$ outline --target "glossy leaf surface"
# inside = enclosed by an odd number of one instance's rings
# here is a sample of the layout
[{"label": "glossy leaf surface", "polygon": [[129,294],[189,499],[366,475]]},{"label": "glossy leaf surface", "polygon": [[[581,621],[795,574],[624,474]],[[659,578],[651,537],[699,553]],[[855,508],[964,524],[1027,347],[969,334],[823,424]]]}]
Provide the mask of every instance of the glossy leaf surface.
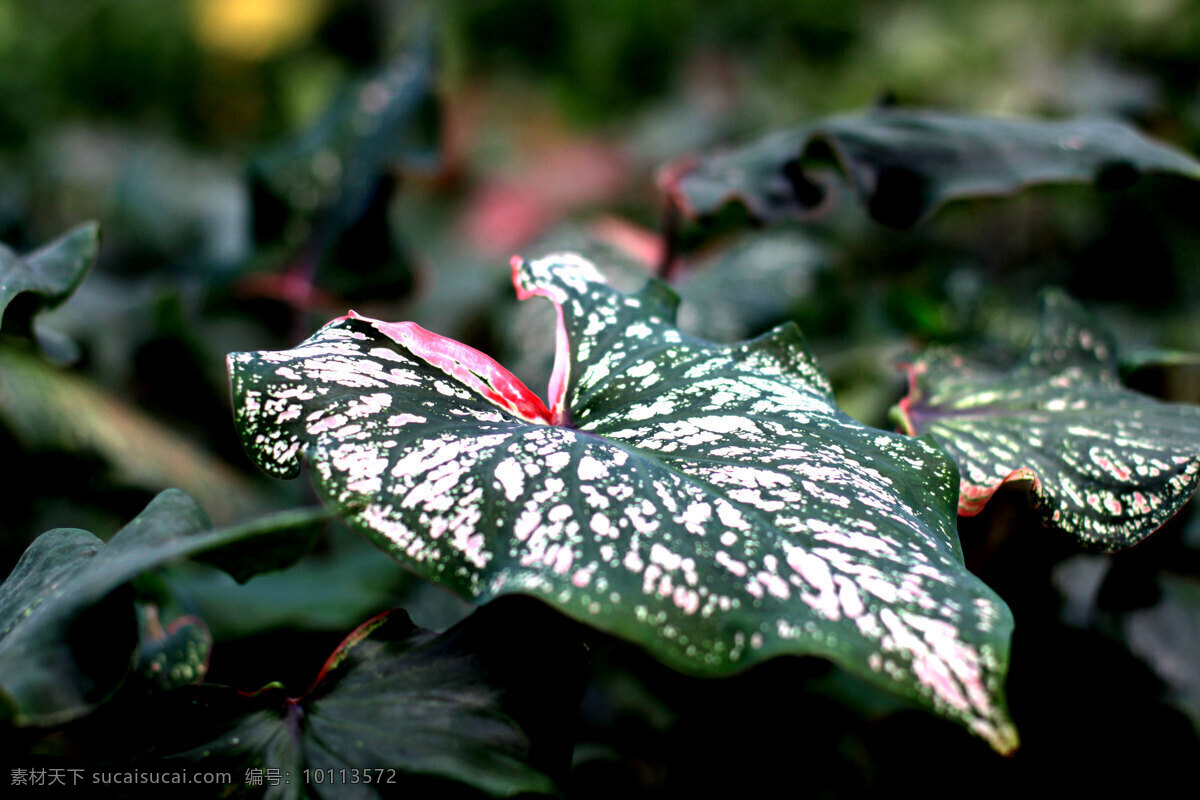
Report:
[{"label": "glossy leaf surface", "polygon": [[865,114],[838,117],[776,133],[740,149],[663,170],[660,180],[681,210],[689,216],[708,216],[735,199],[743,203],[752,217],[767,222],[811,212],[827,201],[830,184],[813,166],[834,164],[878,223],[907,229],[952,200],[1010,194],[1036,184],[1095,182],[1101,188],[1116,188],[1132,182],[1144,173],[1163,173],[1200,178],[1200,164],[1189,156],[1147,138],[1120,122],[1098,119],[1053,121],[962,116],[928,111],[878,109]]},{"label": "glossy leaf surface", "polygon": [[[251,694],[212,684],[184,690],[178,739],[159,743],[158,754],[171,760],[194,761],[231,770],[238,777],[248,769],[276,769],[291,780],[270,790],[272,797],[372,798],[397,794],[435,796],[436,787],[419,782],[431,778],[462,782],[501,797],[524,793],[555,793],[554,783],[537,764],[543,760],[530,731],[520,724],[531,704],[547,707],[563,726],[573,717],[583,664],[583,647],[577,641],[566,659],[542,648],[543,630],[514,630],[496,610],[488,607],[441,636],[416,627],[402,609],[383,613],[355,629],[328,659],[310,689],[296,698],[277,682]],[[382,770],[374,781],[304,780],[304,771],[331,770],[335,776],[369,767]]]},{"label": "glossy leaf surface", "polygon": [[242,580],[260,572],[282,568],[301,556],[312,543],[313,526],[326,517],[318,510],[284,512],[215,531],[209,529],[208,519],[192,498],[175,489],[160,493],[141,514],[106,543],[90,533],[79,529],[55,529],[36,539],[0,587],[0,696],[12,721],[18,725],[54,725],[85,714],[116,687],[133,665],[138,639],[138,624],[129,582],[139,574],[188,557],[204,559]]},{"label": "glossy leaf surface", "polygon": [[1162,402],[1120,386],[1114,338],[1070,298],[1056,292],[1045,295],[1041,326],[1025,353],[1017,358],[973,359],[953,349],[933,349],[909,367],[910,391],[897,410],[901,425],[910,434],[932,436],[958,462],[961,478],[959,512],[968,516],[979,512],[1002,484],[1012,481],[1031,481],[1035,508],[1045,524],[1069,532],[1086,544],[1114,549],[1135,544],[1163,524],[1189,500],[1200,481],[1200,407]]},{"label": "glossy leaf surface", "polygon": [[588,261],[566,255],[512,264],[519,297],[546,296],[559,307],[558,350],[548,406],[486,355],[406,323],[387,323],[351,315],[334,321],[291,351],[232,354],[230,360],[237,419],[248,452],[270,474],[292,478],[307,458],[321,494],[349,521],[418,573],[481,602],[513,591],[539,596],[566,613],[639,643],[673,667],[700,674],[726,674],[771,656],[788,653],[822,655],[882,686],[966,724],[1004,751],[1016,745],[1001,699],[1011,619],[1003,602],[964,569],[955,530],[955,469],[933,444],[867,428],[836,409],[826,380],[793,325],[748,342],[722,347],[682,335],[673,324],[676,296],[656,281],[634,295],[613,290]]}]

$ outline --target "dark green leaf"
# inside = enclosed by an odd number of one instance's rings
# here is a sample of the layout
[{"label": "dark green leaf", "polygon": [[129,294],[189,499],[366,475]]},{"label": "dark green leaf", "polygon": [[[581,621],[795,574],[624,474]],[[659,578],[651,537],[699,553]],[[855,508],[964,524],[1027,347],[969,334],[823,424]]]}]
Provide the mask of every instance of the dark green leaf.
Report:
[{"label": "dark green leaf", "polygon": [[387,212],[395,189],[395,172],[403,168],[430,171],[438,163],[433,35],[424,28],[414,37],[411,47],[403,50],[376,72],[352,83],[337,95],[317,121],[294,138],[252,159],[249,168],[255,238],[260,247],[279,245],[290,251],[302,246],[300,257],[277,285],[270,279],[258,279],[259,284],[286,297],[301,281],[308,282],[329,256],[345,268],[324,270],[317,282],[324,288],[348,296],[377,297],[383,291],[394,295],[412,279],[395,243]]},{"label": "dark green leaf", "polygon": [[1128,374],[1147,367],[1177,366],[1193,366],[1200,365],[1200,353],[1170,349],[1154,348],[1144,348],[1120,354],[1120,369],[1123,374]]},{"label": "dark green leaf", "polygon": [[[129,582],[142,573],[188,557],[200,557],[241,577],[284,567],[303,554],[324,514],[316,510],[282,512],[235,526],[210,531],[208,519],[193,499],[176,489],[159,494],[140,515],[105,543],[90,533],[76,529],[55,529],[36,539],[0,587],[0,689],[11,708],[13,722],[18,725],[54,725],[85,714],[117,686],[133,664],[138,628]],[[265,544],[263,554],[255,555],[253,542]]]},{"label": "dark green leaf", "polygon": [[336,538],[331,549],[316,552],[285,571],[264,575],[239,586],[226,574],[189,562],[172,567],[164,575],[177,604],[202,617],[217,641],[238,639],[280,629],[308,631],[345,631],[360,621],[400,602],[424,625],[441,630],[462,619],[472,607],[455,596],[398,569],[394,560],[359,536],[348,531],[345,542]]},{"label": "dark green leaf", "polygon": [[611,288],[590,263],[571,255],[513,263],[518,296],[546,295],[559,307],[558,351],[549,407],[484,354],[408,323],[386,323],[351,315],[331,322],[295,350],[230,355],[236,417],[246,447],[258,464],[273,475],[292,478],[307,458],[320,491],[342,516],[418,573],[479,602],[512,592],[538,595],[566,613],[639,643],[670,665],[695,673],[720,676],[778,654],[813,654],[831,658],[868,680],[962,722],[1005,752],[1016,745],[1001,699],[1011,621],[1006,605],[964,568],[955,530],[955,469],[933,444],[865,427],[836,409],[827,383],[794,326],[785,326],[751,342],[721,347],[683,335],[673,325],[676,297],[659,282],[629,296]]},{"label": "dark green leaf", "polygon": [[0,332],[28,338],[33,338],[33,318],[38,312],[61,304],[73,293],[94,263],[98,254],[100,237],[99,224],[92,222],[77,227],[39,250],[21,257],[0,244]]},{"label": "dark green leaf", "polygon": [[960,466],[959,513],[977,514],[1004,482],[1032,482],[1034,505],[1044,524],[1069,532],[1088,544],[1113,549],[1137,543],[1174,515],[1193,494],[1200,479],[1200,406],[1163,403],[1120,386],[1113,337],[1065,294],[1046,293],[1040,329],[1024,354],[1009,364],[1005,358],[976,359],[949,347],[930,350],[909,367],[910,391],[896,411],[903,429],[914,435],[930,434]]},{"label": "dark green leaf", "polygon": [[[584,650],[577,640],[570,642],[565,660],[551,631],[556,627],[545,609],[535,619],[548,622],[547,628],[515,628],[511,619],[489,606],[441,636],[416,627],[403,610],[388,611],[359,626],[329,657],[313,685],[301,697],[292,696],[277,682],[251,694],[213,685],[185,690],[181,721],[172,726],[183,738],[158,744],[159,755],[229,769],[240,779],[247,769],[274,770],[291,780],[267,792],[272,797],[374,798],[399,792],[417,795],[410,785],[421,778],[439,778],[465,783],[501,797],[524,793],[555,793],[554,783],[542,769],[544,742],[532,741],[536,715],[544,712],[555,722],[550,750],[565,763],[569,748],[560,747],[578,701]],[[369,767],[379,769],[391,780],[375,786],[339,778]],[[334,779],[304,781],[304,770],[333,770]]]},{"label": "dark green leaf", "polygon": [[865,114],[837,117],[771,135],[745,147],[689,165],[664,169],[662,181],[679,208],[689,216],[710,216],[735,199],[742,202],[753,217],[768,222],[814,211],[828,201],[832,185],[820,166],[831,164],[838,169],[878,223],[907,229],[952,200],[1011,194],[1036,184],[1094,182],[1099,188],[1120,188],[1148,172],[1200,178],[1200,164],[1188,155],[1149,139],[1120,122],[1098,119],[1054,121],[961,116],[929,111],[878,109]]}]

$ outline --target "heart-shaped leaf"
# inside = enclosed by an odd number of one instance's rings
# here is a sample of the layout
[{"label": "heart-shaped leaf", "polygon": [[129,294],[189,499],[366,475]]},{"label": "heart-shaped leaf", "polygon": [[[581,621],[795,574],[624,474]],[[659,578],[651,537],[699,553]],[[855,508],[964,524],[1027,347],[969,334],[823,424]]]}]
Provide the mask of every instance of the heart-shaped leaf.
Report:
[{"label": "heart-shaped leaf", "polygon": [[1006,605],[964,568],[955,529],[955,468],[933,444],[867,428],[836,409],[828,385],[793,324],[737,345],[718,346],[683,335],[674,326],[676,295],[656,280],[634,295],[613,290],[590,263],[569,254],[512,264],[519,297],[548,296],[559,308],[558,351],[548,406],[484,354],[408,323],[387,323],[351,315],[335,320],[291,351],[231,354],[230,363],[237,421],[246,447],[259,466],[279,477],[295,476],[307,458],[321,494],[347,519],[416,572],[481,602],[512,591],[537,595],[569,615],[638,642],[673,667],[699,674],[723,675],[780,653],[820,655],[966,725],[1005,752],[1016,745],[1001,699],[1011,621]]},{"label": "heart-shaped leaf", "polygon": [[7,247],[0,245],[0,331],[25,338],[33,338],[33,318],[38,312],[61,304],[74,292],[96,260],[99,248],[99,224],[92,222],[77,227],[37,251],[20,257]]},{"label": "heart-shaped leaf", "polygon": [[1043,297],[1043,316],[1039,330],[1023,355],[974,358],[952,348],[931,349],[908,368],[911,389],[895,411],[902,428],[912,435],[930,434],[960,466],[959,513],[969,516],[978,513],[1002,484],[1013,481],[1032,481],[1034,505],[1044,524],[1069,532],[1086,544],[1114,549],[1137,543],[1174,515],[1195,492],[1200,476],[1200,407],[1162,402],[1120,386],[1114,338],[1071,299],[1056,291]]},{"label": "heart-shaped leaf", "polygon": [[876,221],[895,228],[909,228],[951,200],[1006,195],[1036,184],[1095,182],[1100,188],[1115,188],[1132,182],[1144,173],[1166,173],[1200,179],[1200,164],[1187,155],[1145,137],[1120,122],[1098,119],[1053,121],[962,116],[928,111],[878,109],[865,114],[837,117],[773,134],[730,153],[664,168],[659,179],[683,213],[693,217],[712,215],[734,199],[742,202],[752,217],[768,222],[813,211],[826,202],[829,186],[814,166],[832,163],[844,175]]},{"label": "heart-shaped leaf", "polygon": [[0,588],[0,698],[6,705],[7,716],[17,725],[55,725],[85,714],[111,692],[130,670],[138,640],[138,624],[129,582],[142,573],[191,556],[221,567],[239,580],[292,563],[311,547],[316,527],[327,515],[316,509],[284,512],[213,531],[196,501],[176,489],[158,495],[141,514],[105,543],[92,534],[78,529],[56,529],[37,537]]},{"label": "heart-shaped leaf", "polygon": [[[293,697],[277,682],[251,694],[212,684],[183,690],[174,701],[181,707],[156,749],[159,757],[204,763],[207,769],[228,769],[239,782],[254,769],[262,781],[273,784],[269,796],[281,798],[322,797],[436,796],[421,780],[433,778],[465,783],[501,797],[524,793],[555,793],[554,783],[544,770],[561,771],[570,750],[541,738],[551,732],[562,743],[582,689],[584,650],[580,641],[561,651],[545,629],[517,629],[503,612],[489,606],[440,636],[415,626],[404,610],[387,611],[356,628],[329,657],[314,683],[303,696]],[[551,728],[540,727],[535,718],[551,722]]]}]

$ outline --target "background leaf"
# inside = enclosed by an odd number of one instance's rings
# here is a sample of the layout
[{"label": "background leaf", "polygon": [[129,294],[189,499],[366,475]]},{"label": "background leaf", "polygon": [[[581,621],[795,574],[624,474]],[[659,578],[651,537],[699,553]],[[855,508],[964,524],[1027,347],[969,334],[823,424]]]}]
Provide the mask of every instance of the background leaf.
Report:
[{"label": "background leaf", "polygon": [[42,310],[55,307],[71,296],[95,262],[98,254],[100,234],[99,224],[93,222],[78,226],[41,249],[20,257],[7,247],[0,245],[0,332],[27,338],[33,338],[33,317]]},{"label": "background leaf", "polygon": [[659,179],[680,209],[689,216],[711,216],[732,200],[741,200],[753,218],[767,222],[816,210],[829,200],[830,180],[813,168],[826,163],[837,167],[876,221],[894,228],[909,228],[951,200],[1010,194],[1035,184],[1093,182],[1101,188],[1118,188],[1134,182],[1142,173],[1163,173],[1200,178],[1200,164],[1191,157],[1145,137],[1120,122],[1096,119],[1054,121],[979,117],[885,108],[858,115],[836,117],[770,135],[739,150],[701,160],[693,167],[686,162],[664,169]]},{"label": "background leaf", "polygon": [[546,295],[559,307],[558,352],[549,408],[488,356],[407,323],[386,323],[351,315],[332,322],[291,351],[231,354],[236,419],[249,454],[272,475],[292,478],[307,458],[321,494],[344,518],[420,574],[481,602],[511,592],[532,593],[577,618],[637,642],[674,667],[699,674],[722,675],[782,653],[823,655],[872,682],[962,722],[1004,752],[1016,744],[1001,698],[1011,620],[1003,603],[964,569],[954,527],[954,467],[935,446],[863,426],[835,409],[828,385],[793,325],[737,345],[719,346],[681,335],[673,324],[676,296],[656,281],[632,296],[611,289],[589,262],[565,255],[513,264],[518,296]]},{"label": "background leaf", "polygon": [[271,293],[302,306],[322,294],[313,284],[355,300],[404,294],[413,278],[389,224],[388,211],[402,171],[432,173],[439,161],[432,30],[421,24],[409,43],[385,65],[340,90],[317,120],[294,137],[252,158],[248,168],[255,243],[261,248],[279,248],[293,261],[281,277],[252,276],[243,283],[244,294]]},{"label": "background leaf", "polygon": [[14,725],[55,725],[85,714],[113,690],[131,669],[139,631],[129,582],[142,573],[184,558],[196,557],[219,566],[240,579],[288,565],[305,553],[324,514],[316,510],[289,511],[211,532],[207,517],[192,498],[175,489],[160,493],[144,511],[106,543],[86,531],[60,528],[41,535],[30,547],[0,588],[0,691],[10,707],[9,714]]},{"label": "background leaf", "polygon": [[1002,484],[1012,481],[1032,481],[1034,506],[1044,524],[1073,534],[1081,543],[1112,549],[1135,544],[1163,524],[1189,500],[1200,481],[1200,406],[1163,403],[1120,386],[1114,338],[1074,302],[1058,291],[1045,294],[1041,327],[1022,356],[979,359],[947,347],[927,351],[908,368],[911,389],[895,411],[902,427],[912,435],[930,434],[958,462],[961,479],[959,512],[977,514]]},{"label": "background leaf", "polygon": [[[180,759],[230,769],[239,777],[247,768],[276,769],[291,782],[270,791],[275,797],[377,797],[410,792],[445,794],[449,786],[427,782],[431,778],[464,783],[500,797],[524,793],[556,793],[555,785],[545,770],[562,772],[569,750],[560,739],[575,712],[584,653],[579,641],[561,640],[561,625],[548,610],[517,602],[524,615],[512,615],[513,602],[486,607],[441,636],[416,627],[399,608],[372,618],[354,630],[330,656],[311,687],[301,696],[290,696],[281,684],[271,684],[252,694],[214,685],[185,690],[175,701],[187,721],[178,740],[158,744],[157,754],[169,761]],[[361,770],[369,765],[390,774],[391,781],[377,784],[303,780],[303,770]]]}]

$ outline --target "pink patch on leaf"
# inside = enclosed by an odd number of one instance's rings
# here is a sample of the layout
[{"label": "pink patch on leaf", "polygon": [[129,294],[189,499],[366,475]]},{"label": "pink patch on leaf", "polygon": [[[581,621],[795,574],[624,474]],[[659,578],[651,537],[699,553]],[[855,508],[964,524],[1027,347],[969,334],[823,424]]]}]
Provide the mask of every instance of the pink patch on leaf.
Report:
[{"label": "pink patch on leaf", "polygon": [[521,418],[534,423],[555,424],[556,417],[535,394],[510,372],[489,356],[467,345],[424,329],[412,322],[391,323],[368,318],[351,311],[344,319],[355,319],[365,322],[403,346],[414,355],[456,379],[491,402]]}]

